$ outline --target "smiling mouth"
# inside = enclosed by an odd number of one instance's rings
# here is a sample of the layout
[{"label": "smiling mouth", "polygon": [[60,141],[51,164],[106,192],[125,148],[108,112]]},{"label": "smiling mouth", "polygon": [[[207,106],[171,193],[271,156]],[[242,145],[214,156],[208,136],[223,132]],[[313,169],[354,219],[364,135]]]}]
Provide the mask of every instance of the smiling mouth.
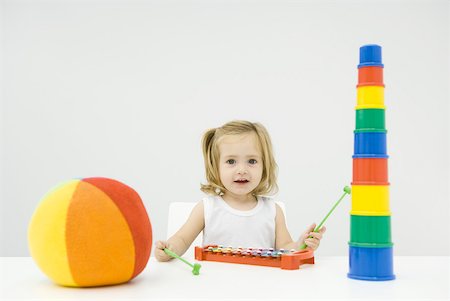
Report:
[{"label": "smiling mouth", "polygon": [[238,180],[234,181],[235,183],[242,184],[250,182],[249,181],[244,179],[242,180]]}]

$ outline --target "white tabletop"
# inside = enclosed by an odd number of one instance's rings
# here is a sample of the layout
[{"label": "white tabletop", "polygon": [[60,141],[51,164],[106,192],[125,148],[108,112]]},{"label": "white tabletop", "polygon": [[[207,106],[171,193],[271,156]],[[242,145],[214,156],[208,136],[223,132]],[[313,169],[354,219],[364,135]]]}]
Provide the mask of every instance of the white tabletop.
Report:
[{"label": "white tabletop", "polygon": [[83,289],[62,287],[54,284],[45,277],[29,257],[0,257],[0,300],[24,299],[29,300],[197,300],[201,299],[216,300],[244,300],[312,299],[395,300],[403,299],[434,300],[450,300],[449,283],[450,257],[394,257],[394,269],[397,279],[392,281],[375,282],[355,280],[347,278],[348,266],[348,257],[316,257],[316,265],[304,265],[298,270],[282,270],[277,268],[201,261],[202,267],[198,276],[191,275],[191,268],[177,259],[163,264],[151,258],[144,272],[129,283],[115,286]]}]

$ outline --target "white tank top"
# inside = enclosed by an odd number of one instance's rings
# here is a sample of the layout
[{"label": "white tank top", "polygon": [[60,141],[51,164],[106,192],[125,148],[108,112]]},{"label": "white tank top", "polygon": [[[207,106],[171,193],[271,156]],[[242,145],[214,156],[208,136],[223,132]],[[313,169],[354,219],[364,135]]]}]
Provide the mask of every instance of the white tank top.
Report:
[{"label": "white tank top", "polygon": [[253,209],[246,211],[237,210],[231,207],[219,196],[210,195],[203,199],[205,224],[203,231],[203,246],[210,245],[219,245],[235,247],[270,248],[275,248],[275,221],[276,211],[275,202],[271,199],[267,197],[257,197],[257,204]]}]

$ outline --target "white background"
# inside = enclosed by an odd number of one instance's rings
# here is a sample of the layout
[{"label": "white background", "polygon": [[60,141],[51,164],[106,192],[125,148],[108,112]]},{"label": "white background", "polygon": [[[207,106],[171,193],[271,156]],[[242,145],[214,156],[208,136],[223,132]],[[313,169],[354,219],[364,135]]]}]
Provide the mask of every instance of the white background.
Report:
[{"label": "white background", "polygon": [[[386,113],[388,134],[389,174],[391,185],[392,234],[396,255],[449,255],[449,68],[449,1],[137,1],[30,1],[1,1],[1,101],[0,256],[28,256],[26,235],[29,220],[41,197],[56,184],[73,178],[99,176],[114,178],[131,186],[141,195],[152,221],[154,240],[166,237],[168,205],[173,201],[199,201],[203,196],[199,188],[204,176],[200,140],[204,131],[234,119],[246,119],[263,123],[271,134],[279,167],[279,200],[286,203],[288,226],[295,238],[313,221],[319,222],[342,193],[343,186],[351,182],[357,72],[360,45],[375,43],[383,47]],[[350,198],[346,198],[327,222],[328,231],[319,251],[323,255],[346,255],[348,251]]]}]

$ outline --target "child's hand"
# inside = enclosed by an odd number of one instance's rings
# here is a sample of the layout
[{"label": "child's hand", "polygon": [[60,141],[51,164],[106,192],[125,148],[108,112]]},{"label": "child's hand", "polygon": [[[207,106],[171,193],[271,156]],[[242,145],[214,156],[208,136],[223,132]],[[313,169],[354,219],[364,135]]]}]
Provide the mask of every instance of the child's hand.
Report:
[{"label": "child's hand", "polygon": [[317,249],[323,236],[323,234],[326,230],[325,226],[321,227],[318,232],[313,232],[315,227],[316,227],[316,224],[311,224],[308,228],[301,236],[299,240],[299,245],[301,245],[304,243],[306,244],[308,248],[315,250]]},{"label": "child's hand", "polygon": [[164,252],[165,247],[166,248],[170,249],[169,245],[168,245],[167,241],[156,241],[155,246],[155,256],[158,261],[163,262],[168,261],[172,259],[172,257],[168,255]]}]

